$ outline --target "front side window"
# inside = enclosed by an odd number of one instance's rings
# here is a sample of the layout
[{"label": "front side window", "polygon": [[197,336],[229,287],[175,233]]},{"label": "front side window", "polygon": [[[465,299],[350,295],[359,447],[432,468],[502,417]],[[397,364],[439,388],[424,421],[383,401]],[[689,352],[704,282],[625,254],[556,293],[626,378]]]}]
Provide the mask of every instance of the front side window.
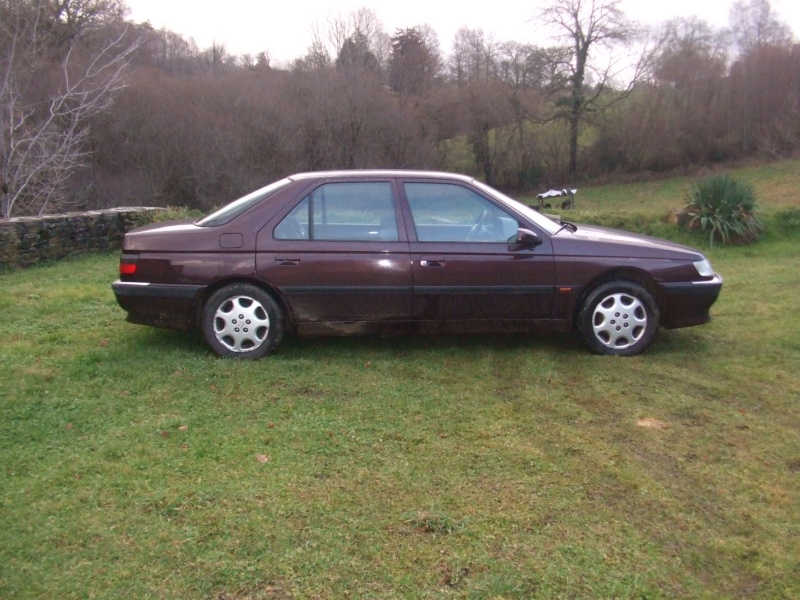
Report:
[{"label": "front side window", "polygon": [[391,184],[387,182],[365,182],[361,183],[335,183],[325,184],[317,188],[300,202],[278,225],[274,231],[274,238],[280,240],[372,241],[395,241],[399,239]]},{"label": "front side window", "polygon": [[404,187],[417,235],[418,240],[422,242],[464,242],[505,243],[514,240],[519,226],[517,219],[466,187],[445,183],[406,183]]}]

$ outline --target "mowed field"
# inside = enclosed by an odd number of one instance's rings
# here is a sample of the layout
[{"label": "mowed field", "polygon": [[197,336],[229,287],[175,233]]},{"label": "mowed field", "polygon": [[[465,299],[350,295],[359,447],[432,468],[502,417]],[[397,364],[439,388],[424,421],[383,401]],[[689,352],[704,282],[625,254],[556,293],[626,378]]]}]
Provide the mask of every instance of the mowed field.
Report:
[{"label": "mowed field", "polygon": [[[0,597],[5,598],[627,598],[800,598],[800,162],[785,161],[733,171],[755,185],[764,213],[766,236],[756,245],[720,249],[659,222],[658,232],[702,248],[726,281],[710,325],[660,333],[645,355],[624,359],[590,355],[573,335],[287,339],[274,355],[255,363],[220,360],[207,350],[199,334],[164,331],[127,324],[109,288],[117,273],[118,255],[93,255],[0,275]],[[682,205],[686,179],[580,189],[570,219],[639,214],[655,222]]]}]

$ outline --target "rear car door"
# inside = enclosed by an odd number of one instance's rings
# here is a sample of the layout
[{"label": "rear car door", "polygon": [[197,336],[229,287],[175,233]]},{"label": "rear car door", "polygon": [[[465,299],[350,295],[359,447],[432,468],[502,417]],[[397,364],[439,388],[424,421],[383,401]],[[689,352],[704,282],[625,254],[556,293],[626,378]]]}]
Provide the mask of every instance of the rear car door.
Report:
[{"label": "rear car door", "polygon": [[320,333],[334,333],[337,326],[348,332],[347,325],[366,322],[385,323],[408,321],[411,314],[412,293],[409,249],[404,228],[398,227],[402,217],[396,202],[395,185],[392,179],[364,181],[329,181],[320,183],[291,204],[258,233],[256,267],[259,278],[278,289],[289,305],[294,323],[306,333],[314,333],[316,324]]}]

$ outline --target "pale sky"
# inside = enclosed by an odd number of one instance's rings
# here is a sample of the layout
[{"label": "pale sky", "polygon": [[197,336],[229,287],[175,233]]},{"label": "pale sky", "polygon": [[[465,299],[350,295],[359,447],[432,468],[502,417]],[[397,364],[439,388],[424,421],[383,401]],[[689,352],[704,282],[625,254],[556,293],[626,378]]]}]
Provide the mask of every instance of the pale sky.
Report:
[{"label": "pale sky", "polygon": [[[457,30],[461,28],[480,29],[498,41],[514,41],[547,45],[546,32],[537,27],[534,18],[539,7],[547,3],[542,0],[502,0],[447,2],[432,0],[405,0],[390,2],[377,2],[373,0],[227,0],[223,2],[207,0],[126,0],[130,10],[129,18],[137,22],[149,20],[155,28],[165,27],[187,38],[193,38],[201,49],[215,43],[224,45],[230,54],[268,52],[274,65],[290,61],[304,55],[311,42],[311,28],[315,22],[323,24],[330,15],[349,15],[361,6],[373,9],[391,36],[396,29],[428,24],[437,32],[442,52],[447,55]],[[732,0],[623,0],[622,7],[629,18],[649,24],[654,24],[679,16],[683,17],[696,16],[716,26],[726,26]],[[784,23],[791,27],[797,38],[800,33],[800,0],[772,0],[772,7]]]}]

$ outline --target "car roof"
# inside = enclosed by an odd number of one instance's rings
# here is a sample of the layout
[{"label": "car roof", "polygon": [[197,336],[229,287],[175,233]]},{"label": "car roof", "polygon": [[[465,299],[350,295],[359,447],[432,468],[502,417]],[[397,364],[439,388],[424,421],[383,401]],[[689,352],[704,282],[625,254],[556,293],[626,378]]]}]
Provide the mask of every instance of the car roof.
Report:
[{"label": "car roof", "polygon": [[474,178],[469,176],[453,173],[435,171],[419,170],[368,169],[364,170],[339,170],[295,173],[287,178],[292,180],[315,179],[344,179],[364,177],[365,178],[388,177],[404,177],[455,180],[465,182],[473,182]]}]

